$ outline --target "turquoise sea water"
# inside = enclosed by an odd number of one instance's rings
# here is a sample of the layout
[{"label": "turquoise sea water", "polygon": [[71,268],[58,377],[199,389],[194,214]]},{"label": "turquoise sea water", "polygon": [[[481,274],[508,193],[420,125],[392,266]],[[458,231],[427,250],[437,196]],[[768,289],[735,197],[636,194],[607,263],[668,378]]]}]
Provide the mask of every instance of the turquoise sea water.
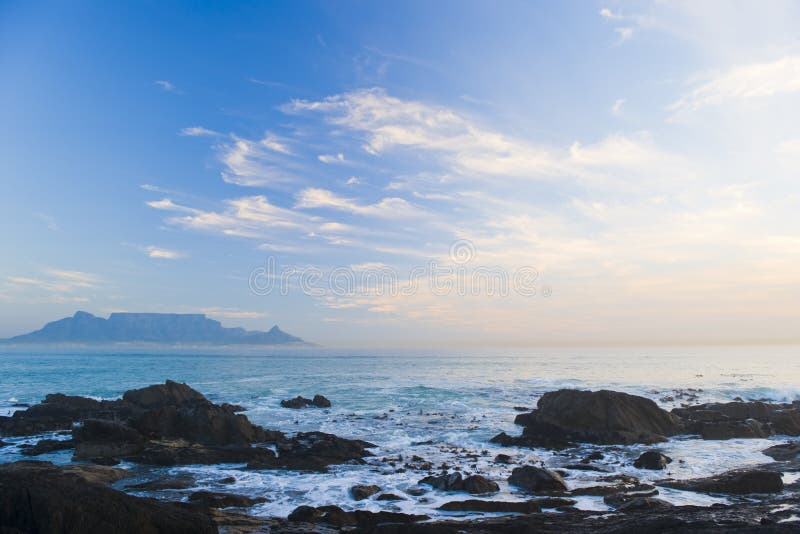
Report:
[{"label": "turquoise sea water", "polygon": [[[741,397],[782,401],[800,399],[800,346],[731,347],[635,347],[504,349],[462,351],[337,350],[317,348],[232,349],[120,348],[62,349],[0,348],[0,413],[10,413],[14,403],[37,403],[46,393],[57,392],[103,398],[116,398],[126,390],[170,379],[187,383],[216,402],[238,403],[248,408],[246,415],[257,424],[287,432],[318,430],[377,443],[376,458],[365,466],[339,466],[327,474],[243,471],[239,466],[181,467],[172,470],[193,472],[207,488],[222,476],[234,475],[238,483],[224,490],[268,496],[273,500],[250,510],[260,515],[284,515],[300,504],[333,504],[372,509],[414,510],[441,516],[433,508],[454,497],[433,492],[423,504],[412,499],[395,503],[350,500],[346,490],[355,483],[375,483],[392,493],[401,493],[425,474],[409,471],[397,473],[380,458],[415,455],[468,472],[478,472],[502,482],[510,469],[490,461],[499,452],[509,453],[519,461],[542,461],[555,467],[566,460],[546,451],[501,448],[486,441],[499,432],[519,433],[513,422],[515,406],[533,407],[541,393],[562,387],[621,390],[651,397],[667,409],[682,402],[674,390],[694,389],[700,402]],[[676,459],[670,474],[680,478],[714,473],[740,465],[752,465],[770,460],[758,452],[770,444],[768,440],[732,440],[724,443],[684,438],[672,440],[663,448]],[[320,393],[333,400],[332,409],[290,410],[278,407],[280,399]],[[704,502],[709,499],[679,492],[661,493],[676,502]],[[608,452],[608,456],[625,462],[640,452],[638,447]],[[569,478],[572,485],[592,485],[592,473],[577,472]],[[22,458],[16,447],[0,448],[0,462]],[[59,462],[70,461],[69,451],[40,457]],[[600,499],[584,498],[581,506],[603,508]],[[498,498],[518,499],[512,488],[504,487]],[[16,444],[36,440],[4,439]],[[142,477],[153,475],[148,470],[138,469]],[[161,494],[165,497],[182,498],[184,494]]]}]

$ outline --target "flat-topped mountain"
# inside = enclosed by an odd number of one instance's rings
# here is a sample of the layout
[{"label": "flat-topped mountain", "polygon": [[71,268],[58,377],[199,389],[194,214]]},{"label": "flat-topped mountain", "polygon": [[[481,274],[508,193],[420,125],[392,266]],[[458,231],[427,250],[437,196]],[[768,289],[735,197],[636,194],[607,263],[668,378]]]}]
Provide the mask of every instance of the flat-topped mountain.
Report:
[{"label": "flat-topped mountain", "polygon": [[303,343],[302,339],[283,332],[277,325],[268,331],[249,331],[242,328],[226,328],[218,321],[210,319],[203,314],[133,313],[112,313],[107,320],[79,310],[73,316],[48,323],[40,330],[10,338],[2,341],[6,343],[107,343],[127,342],[166,343],[236,344],[267,345],[297,343]]}]

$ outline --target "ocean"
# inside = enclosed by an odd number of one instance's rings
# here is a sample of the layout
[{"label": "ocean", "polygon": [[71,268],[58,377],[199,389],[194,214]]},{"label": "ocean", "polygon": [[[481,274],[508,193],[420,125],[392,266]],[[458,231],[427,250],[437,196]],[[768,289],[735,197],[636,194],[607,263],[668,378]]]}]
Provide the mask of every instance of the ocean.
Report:
[{"label": "ocean", "polygon": [[[658,447],[675,460],[666,472],[637,470],[630,465],[640,452],[652,447],[588,446],[569,451],[574,457],[545,450],[495,446],[487,441],[502,430],[516,436],[522,429],[512,423],[518,408],[534,408],[541,393],[561,388],[610,389],[646,396],[668,409],[686,402],[728,401],[735,398],[786,401],[800,399],[800,346],[677,346],[673,347],[565,347],[456,350],[350,350],[313,347],[196,349],[189,348],[39,349],[8,347],[0,348],[0,415],[12,413],[18,403],[34,404],[53,391],[99,398],[117,398],[126,390],[171,380],[185,382],[215,402],[240,403],[253,423],[288,433],[317,430],[377,444],[366,464],[334,466],[324,474],[244,470],[242,465],[192,466],[157,468],[121,464],[134,470],[138,477],[117,483],[118,487],[165,473],[195,475],[197,488],[268,497],[271,501],[249,508],[249,514],[264,516],[285,516],[297,506],[335,504],[347,509],[388,510],[428,514],[432,517],[474,517],[479,514],[437,512],[438,505],[463,496],[434,491],[418,498],[403,492],[427,474],[404,466],[414,455],[450,470],[482,474],[500,483],[501,491],[494,500],[525,500],[505,483],[512,467],[492,461],[498,453],[510,454],[516,464],[527,462],[561,468],[593,450],[603,451],[609,470],[635,475],[645,482],[667,477],[691,478],[772,461],[759,451],[786,438],[705,441],[689,437],[676,437]],[[376,484],[386,492],[406,497],[404,501],[352,501],[348,491],[354,484]],[[333,408],[292,410],[280,407],[280,399],[321,394],[332,400]],[[662,490],[660,497],[677,504],[712,504],[726,499],[675,490]],[[591,486],[604,473],[567,470],[570,487]],[[0,462],[26,459],[15,446],[0,447]],[[607,510],[600,497],[579,497],[578,508]],[[175,499],[186,498],[189,490],[136,494]],[[37,457],[58,463],[70,462],[70,450]],[[11,445],[37,442],[40,437],[2,438]],[[237,482],[222,486],[217,481],[231,475]]]}]

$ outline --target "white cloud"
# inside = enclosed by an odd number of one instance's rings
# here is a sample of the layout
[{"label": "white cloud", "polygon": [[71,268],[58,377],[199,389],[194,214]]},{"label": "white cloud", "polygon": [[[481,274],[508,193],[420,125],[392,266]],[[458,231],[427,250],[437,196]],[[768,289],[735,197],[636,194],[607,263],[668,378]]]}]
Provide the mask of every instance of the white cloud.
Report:
[{"label": "white cloud", "polygon": [[219,146],[219,157],[225,167],[222,173],[223,181],[237,185],[254,187],[267,186],[297,181],[297,176],[290,169],[291,165],[286,157],[292,155],[284,140],[270,133],[266,133],[260,140],[249,140],[232,135],[232,143],[224,144]]},{"label": "white cloud", "polygon": [[320,155],[319,154],[318,159],[322,162],[328,164],[345,163],[345,158],[343,153],[339,153],[335,155],[326,154]]},{"label": "white cloud", "polygon": [[168,81],[164,80],[157,80],[153,83],[165,91],[177,94],[181,94],[181,91],[172,83]]},{"label": "white cloud", "polygon": [[612,104],[611,109],[611,113],[614,115],[619,116],[622,112],[623,105],[625,104],[626,100],[621,98],[622,99],[618,99]]},{"label": "white cloud", "polygon": [[178,211],[188,213],[201,213],[200,210],[195,209],[187,206],[180,205],[175,203],[169,198],[165,198],[160,200],[154,201],[149,201],[145,204],[155,209],[171,211]]},{"label": "white cloud", "polygon": [[624,42],[631,39],[633,37],[635,29],[632,27],[618,27],[613,29],[619,36],[620,42]]},{"label": "white cloud", "polygon": [[374,204],[361,204],[352,199],[342,197],[328,190],[319,188],[308,188],[301,191],[298,195],[298,201],[296,207],[305,209],[326,208],[345,211],[360,215],[391,218],[412,216],[419,213],[417,209],[402,198],[388,197]]},{"label": "white cloud", "polygon": [[193,127],[187,127],[180,130],[180,135],[185,136],[199,137],[202,136],[212,137],[222,135],[215,131],[205,128],[201,126],[195,126]]},{"label": "white cloud", "polygon": [[200,308],[201,312],[213,318],[236,319],[260,319],[268,317],[268,314],[261,312],[243,310],[236,308],[212,307]]},{"label": "white cloud", "polygon": [[352,176],[345,181],[345,185],[351,186],[355,185],[359,185],[361,182],[359,178],[355,176]]},{"label": "white cloud", "polygon": [[672,112],[691,111],[710,106],[720,105],[730,101],[767,98],[772,96],[800,91],[800,56],[789,56],[773,61],[734,66],[722,72],[709,76],[706,82],[700,84],[667,108]]},{"label": "white cloud", "polygon": [[177,251],[159,247],[153,246],[149,246],[145,248],[145,251],[150,258],[161,259],[180,259],[186,256],[182,253]]}]

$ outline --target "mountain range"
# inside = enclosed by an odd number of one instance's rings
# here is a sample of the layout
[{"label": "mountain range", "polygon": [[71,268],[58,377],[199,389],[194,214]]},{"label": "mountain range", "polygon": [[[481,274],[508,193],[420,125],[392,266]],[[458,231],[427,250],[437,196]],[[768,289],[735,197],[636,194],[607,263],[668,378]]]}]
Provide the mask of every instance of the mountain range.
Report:
[{"label": "mountain range", "polygon": [[72,316],[48,323],[39,330],[0,341],[7,343],[185,343],[222,345],[231,344],[266,345],[305,343],[302,339],[284,332],[276,325],[266,332],[223,327],[220,322],[209,318],[202,314],[136,313],[113,313],[106,319],[81,310]]}]

